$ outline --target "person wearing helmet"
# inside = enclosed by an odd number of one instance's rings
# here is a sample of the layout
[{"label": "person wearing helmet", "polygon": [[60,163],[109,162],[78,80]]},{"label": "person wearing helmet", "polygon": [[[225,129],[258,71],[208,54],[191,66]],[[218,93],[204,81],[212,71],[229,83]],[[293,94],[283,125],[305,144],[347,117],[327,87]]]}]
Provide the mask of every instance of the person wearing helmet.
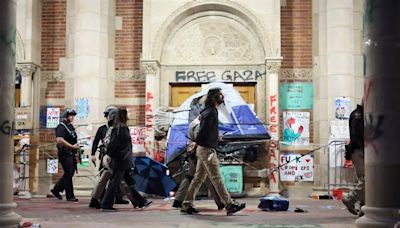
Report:
[{"label": "person wearing helmet", "polygon": [[67,201],[75,202],[79,200],[74,195],[72,178],[76,170],[76,165],[77,165],[75,157],[76,151],[80,148],[77,143],[77,135],[74,127],[72,123],[76,114],[75,110],[71,108],[66,108],[61,115],[62,119],[61,123],[57,126],[55,130],[57,147],[58,153],[58,157],[64,171],[64,174],[60,180],[56,183],[51,192],[55,197],[61,200],[62,198],[61,194],[65,189],[66,197]]},{"label": "person wearing helmet", "polygon": [[[100,205],[99,201],[108,181],[111,177],[111,173],[109,173],[107,169],[104,169],[102,160],[106,152],[105,140],[107,131],[112,125],[115,118],[117,107],[113,105],[108,105],[104,112],[104,116],[107,120],[107,124],[105,124],[98,128],[92,146],[91,155],[91,159],[94,165],[97,161],[95,154],[99,148],[99,153],[98,157],[100,161],[99,169],[100,173],[100,178],[92,192],[92,198],[88,207],[100,209]],[[123,199],[123,195],[121,190],[119,189],[116,196],[115,203],[118,204],[128,204],[128,201]]]}]

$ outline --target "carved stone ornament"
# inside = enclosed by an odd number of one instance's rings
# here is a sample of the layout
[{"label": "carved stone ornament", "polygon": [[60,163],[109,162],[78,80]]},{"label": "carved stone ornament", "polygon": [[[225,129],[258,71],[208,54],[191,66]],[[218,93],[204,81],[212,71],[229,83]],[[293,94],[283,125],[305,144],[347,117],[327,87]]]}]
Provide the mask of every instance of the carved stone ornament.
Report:
[{"label": "carved stone ornament", "polygon": [[142,65],[142,69],[144,70],[145,74],[157,74],[160,68],[158,63],[157,65],[157,62],[143,62]]},{"label": "carved stone ornament", "polygon": [[312,79],[312,75],[313,69],[301,68],[299,69],[282,69],[281,72],[281,79],[308,79],[306,80]]},{"label": "carved stone ornament", "polygon": [[59,81],[63,79],[64,77],[64,73],[60,71],[44,71],[42,72],[41,73],[41,79],[47,81]]},{"label": "carved stone ornament", "polygon": [[134,70],[136,71],[130,70],[121,70],[115,72],[115,78],[117,81],[130,80],[145,80],[145,72],[142,70]]},{"label": "carved stone ornament", "polygon": [[36,71],[38,66],[32,63],[25,63],[23,64],[17,64],[17,68],[20,72],[23,78],[24,77],[32,77],[32,76]]},{"label": "carved stone ornament", "polygon": [[281,70],[281,62],[267,62],[266,65],[266,69],[267,73],[275,73],[279,74]]}]

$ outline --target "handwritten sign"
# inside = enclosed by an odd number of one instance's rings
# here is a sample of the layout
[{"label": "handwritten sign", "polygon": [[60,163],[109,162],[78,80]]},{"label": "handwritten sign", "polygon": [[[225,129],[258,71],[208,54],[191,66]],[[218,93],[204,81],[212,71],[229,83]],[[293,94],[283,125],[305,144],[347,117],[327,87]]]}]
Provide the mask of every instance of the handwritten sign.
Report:
[{"label": "handwritten sign", "polygon": [[284,124],[283,135],[283,143],[291,145],[304,146],[308,145],[309,143],[310,131],[309,133],[310,117],[310,113],[308,112],[284,112],[283,115]]},{"label": "handwritten sign", "polygon": [[46,123],[46,128],[56,128],[57,126],[60,122],[60,108],[47,108]]},{"label": "handwritten sign", "polygon": [[145,151],[144,147],[146,135],[146,127],[130,127],[130,133],[132,141],[132,148],[133,152],[143,152]]},{"label": "handwritten sign", "polygon": [[293,110],[304,109],[312,109],[313,105],[313,84],[310,82],[297,82],[293,83],[281,83],[279,88],[280,92],[280,108],[283,109]]},{"label": "handwritten sign", "polygon": [[57,174],[58,172],[58,159],[49,159],[48,157],[47,162],[47,173],[52,174]]},{"label": "handwritten sign", "polygon": [[17,107],[15,110],[15,116],[16,124],[15,128],[18,130],[23,129],[31,129],[32,127],[32,115],[30,107]]},{"label": "handwritten sign", "polygon": [[313,181],[313,167],[314,169],[313,161],[313,157],[310,155],[306,155],[302,157],[300,154],[288,152],[286,153],[280,153],[280,165],[281,163],[280,172],[280,177],[281,181]]}]

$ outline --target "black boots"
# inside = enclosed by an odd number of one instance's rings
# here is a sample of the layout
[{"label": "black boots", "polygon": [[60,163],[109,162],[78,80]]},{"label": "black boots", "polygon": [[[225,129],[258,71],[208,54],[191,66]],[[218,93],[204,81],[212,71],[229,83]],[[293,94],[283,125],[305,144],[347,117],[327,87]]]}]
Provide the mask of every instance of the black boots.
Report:
[{"label": "black boots", "polygon": [[89,204],[89,207],[92,208],[100,209],[101,207],[101,206],[98,200],[93,198],[91,198],[91,200]]}]

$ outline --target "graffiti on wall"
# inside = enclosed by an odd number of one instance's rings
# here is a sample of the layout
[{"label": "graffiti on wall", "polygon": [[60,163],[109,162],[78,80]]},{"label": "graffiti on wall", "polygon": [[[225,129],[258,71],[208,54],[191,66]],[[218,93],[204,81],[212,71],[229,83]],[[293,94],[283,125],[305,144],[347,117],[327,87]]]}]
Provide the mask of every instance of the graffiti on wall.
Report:
[{"label": "graffiti on wall", "polygon": [[198,71],[194,70],[190,70],[186,71],[175,71],[175,78],[176,82],[209,82],[217,80],[227,81],[234,82],[245,82],[256,81],[262,78],[266,75],[265,71],[262,72],[258,70],[236,70],[214,71],[208,71],[202,70]]}]

